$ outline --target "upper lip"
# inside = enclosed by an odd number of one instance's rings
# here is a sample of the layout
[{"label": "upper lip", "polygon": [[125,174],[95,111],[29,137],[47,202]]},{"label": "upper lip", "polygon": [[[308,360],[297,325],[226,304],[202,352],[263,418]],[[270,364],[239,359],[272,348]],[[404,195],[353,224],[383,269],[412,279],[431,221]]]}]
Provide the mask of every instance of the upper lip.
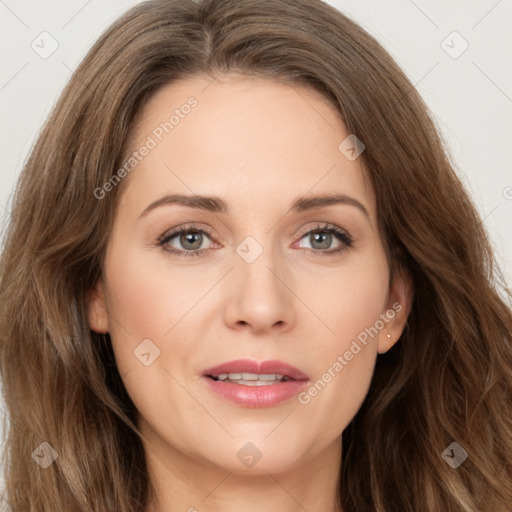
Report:
[{"label": "upper lip", "polygon": [[298,369],[284,362],[277,360],[267,360],[259,362],[251,359],[240,359],[229,361],[208,369],[203,372],[204,376],[218,377],[222,373],[242,373],[265,374],[277,374],[282,375],[294,380],[310,380],[307,375]]}]

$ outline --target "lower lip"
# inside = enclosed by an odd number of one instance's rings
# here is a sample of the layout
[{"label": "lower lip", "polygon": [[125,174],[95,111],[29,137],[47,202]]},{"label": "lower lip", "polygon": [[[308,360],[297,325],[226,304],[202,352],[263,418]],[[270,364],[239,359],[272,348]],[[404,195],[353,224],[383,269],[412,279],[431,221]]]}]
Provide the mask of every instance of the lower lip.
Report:
[{"label": "lower lip", "polygon": [[216,381],[208,377],[204,376],[202,378],[213,392],[225,399],[239,406],[260,408],[271,407],[286,401],[300,393],[307,386],[309,381],[305,380],[298,380],[282,381],[275,384],[259,386],[249,386],[241,384]]}]

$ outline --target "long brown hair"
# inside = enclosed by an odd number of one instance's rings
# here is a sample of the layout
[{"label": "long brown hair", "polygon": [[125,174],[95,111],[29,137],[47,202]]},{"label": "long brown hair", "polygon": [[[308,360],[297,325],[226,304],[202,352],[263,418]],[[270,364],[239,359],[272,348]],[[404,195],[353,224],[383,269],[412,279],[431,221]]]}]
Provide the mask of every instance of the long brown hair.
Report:
[{"label": "long brown hair", "polygon": [[[347,129],[366,144],[362,157],[376,193],[380,226],[390,249],[392,268],[406,268],[413,279],[414,301],[405,332],[390,351],[378,357],[372,384],[362,407],[343,433],[343,459],[338,496],[344,511],[509,512],[512,508],[512,317],[509,291],[503,286],[482,221],[456,174],[424,102],[392,58],[367,32],[329,5],[316,0],[150,0],[131,8],[99,38],[67,84],[24,166],[18,182],[0,264],[0,370],[8,417],[4,452],[5,500],[13,512],[75,511],[79,512],[144,512],[152,493],[134,409],[115,364],[109,338],[90,331],[86,315],[86,297],[99,277],[121,184],[100,201],[93,193],[116,173],[135,117],[147,100],[162,86],[198,74],[235,72],[315,88],[340,112]],[[440,456],[455,441],[469,456],[456,470]],[[37,457],[51,457],[50,446],[59,456],[46,470],[34,462]]]}]

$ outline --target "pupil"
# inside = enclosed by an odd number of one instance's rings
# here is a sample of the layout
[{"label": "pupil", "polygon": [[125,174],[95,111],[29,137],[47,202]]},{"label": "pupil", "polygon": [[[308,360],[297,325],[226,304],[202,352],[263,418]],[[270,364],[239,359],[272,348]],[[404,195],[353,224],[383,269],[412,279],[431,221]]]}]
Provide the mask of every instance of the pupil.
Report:
[{"label": "pupil", "polygon": [[[320,238],[324,237],[324,244],[317,248],[325,249],[329,248],[331,240],[332,235],[328,233],[315,233],[313,235],[315,242]],[[325,240],[327,240],[328,244],[325,244]]]},{"label": "pupil", "polygon": [[[181,242],[185,248],[187,248],[194,250],[199,249],[201,246],[201,233],[195,232],[191,233],[183,234],[181,238],[182,238]],[[192,247],[189,246],[187,247],[188,242],[192,244]],[[194,243],[194,237],[196,237],[196,241],[195,246]],[[197,241],[198,241],[200,242],[198,244]]]}]

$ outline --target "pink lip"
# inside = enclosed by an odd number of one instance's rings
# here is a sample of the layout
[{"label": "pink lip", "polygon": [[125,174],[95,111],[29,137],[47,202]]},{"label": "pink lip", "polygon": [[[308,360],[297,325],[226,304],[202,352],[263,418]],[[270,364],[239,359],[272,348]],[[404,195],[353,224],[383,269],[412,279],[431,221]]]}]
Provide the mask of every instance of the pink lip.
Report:
[{"label": "pink lip", "polygon": [[[235,360],[204,370],[202,379],[210,390],[223,398],[236,404],[247,407],[257,407],[261,408],[274,406],[287,400],[296,395],[308,385],[309,377],[296,368],[278,360],[270,360],[259,362],[247,359]],[[285,381],[270,385],[258,386],[249,386],[241,384],[216,381],[209,376],[217,376],[222,373],[241,373],[243,372],[261,374],[278,374],[286,376],[294,380]]]}]

